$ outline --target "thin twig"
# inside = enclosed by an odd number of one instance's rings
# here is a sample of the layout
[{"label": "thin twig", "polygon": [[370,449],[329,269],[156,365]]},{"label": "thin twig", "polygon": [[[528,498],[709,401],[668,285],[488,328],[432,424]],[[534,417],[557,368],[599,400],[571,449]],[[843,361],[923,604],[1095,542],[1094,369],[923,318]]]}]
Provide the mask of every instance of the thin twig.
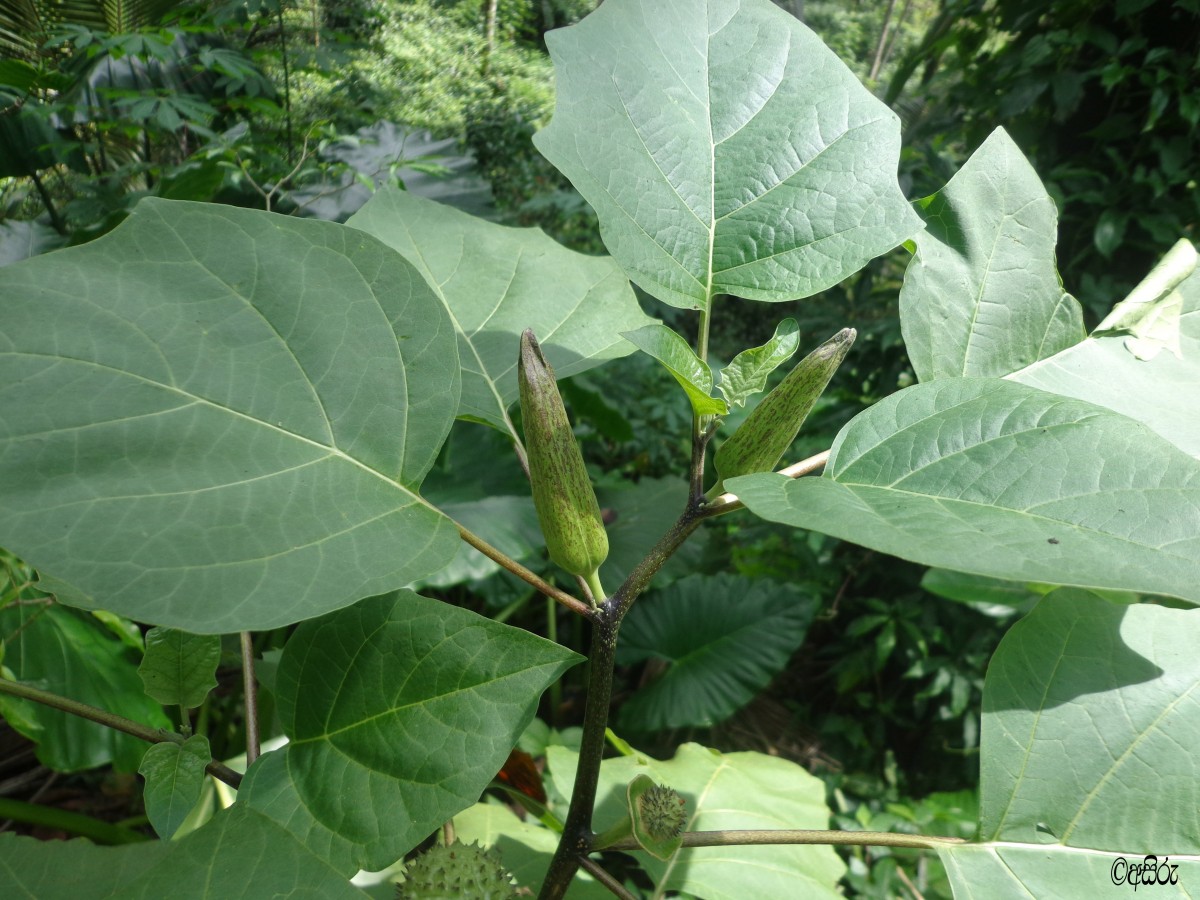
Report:
[{"label": "thin twig", "polygon": [[[779,470],[775,473],[790,478],[796,478],[809,475],[825,467],[831,452],[827,450]],[[702,509],[700,515],[704,518],[709,518],[743,508],[744,504],[734,494],[726,492],[720,495]]]},{"label": "thin twig", "polygon": [[254,666],[254,651],[251,633],[243,630],[240,635],[243,676],[243,686],[245,710],[246,745],[246,763],[248,768],[261,755],[257,695]]},{"label": "thin twig", "polygon": [[[933,849],[967,843],[964,839],[945,837],[879,832],[859,832],[835,830],[723,830],[715,831],[685,832],[682,836],[682,847],[697,847],[798,844],[811,845],[868,846],[884,846],[921,849]],[[631,835],[605,848],[613,851],[636,850],[641,847]]]},{"label": "thin twig", "polygon": [[525,581],[547,596],[574,612],[594,621],[597,613],[587,604],[545,581],[533,572],[488,543],[461,524],[455,522],[461,539],[508,571]]},{"label": "thin twig", "polygon": [[[185,738],[181,735],[166,729],[155,729],[113,713],[18,682],[0,679],[0,692],[38,703],[106,726],[151,743],[170,742],[183,745]],[[206,769],[210,774],[236,789],[240,784],[243,776],[217,760],[211,760]]]},{"label": "thin twig", "polygon": [[624,888],[621,884],[596,861],[585,856],[580,859],[580,865],[584,869],[612,893],[622,900],[636,900],[635,896]]}]

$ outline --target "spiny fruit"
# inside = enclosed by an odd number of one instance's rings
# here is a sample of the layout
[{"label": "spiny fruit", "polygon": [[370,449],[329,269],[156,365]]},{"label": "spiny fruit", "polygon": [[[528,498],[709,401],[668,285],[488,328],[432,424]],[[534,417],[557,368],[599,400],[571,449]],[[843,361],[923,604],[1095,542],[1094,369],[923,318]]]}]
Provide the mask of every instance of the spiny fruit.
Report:
[{"label": "spiny fruit", "polygon": [[397,900],[514,900],[518,895],[512,877],[494,854],[474,844],[454,843],[448,846],[438,845],[408,863],[404,873],[405,881],[397,886]]},{"label": "spiny fruit", "polygon": [[597,601],[604,599],[595,573],[608,555],[608,540],[595,494],[558,390],[553,370],[544,356],[532,331],[526,329],[521,339],[518,375],[521,411],[525,432],[532,492],[539,521],[551,559],[568,572],[587,579]]},{"label": "spiny fruit", "polygon": [[799,362],[777,387],[766,395],[733,435],[718,448],[714,459],[719,481],[709,496],[720,494],[725,480],[742,475],[772,470],[796,437],[806,418],[844,358],[856,336],[855,330],[847,328],[839,332]]},{"label": "spiny fruit", "polygon": [[674,790],[664,785],[655,785],[637,798],[637,810],[641,822],[650,836],[657,840],[664,840],[676,837],[681,833],[686,817],[685,800]]}]

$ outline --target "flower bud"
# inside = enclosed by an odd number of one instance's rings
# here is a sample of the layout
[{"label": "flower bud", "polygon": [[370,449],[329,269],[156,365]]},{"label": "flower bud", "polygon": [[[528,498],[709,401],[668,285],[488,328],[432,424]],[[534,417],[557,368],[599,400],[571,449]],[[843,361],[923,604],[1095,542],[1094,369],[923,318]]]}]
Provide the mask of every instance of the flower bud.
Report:
[{"label": "flower bud", "polygon": [[552,367],[545,358],[532,331],[526,329],[521,339],[518,375],[521,411],[525,431],[530,479],[535,507],[551,560],[569,573],[586,578],[596,592],[596,572],[608,555],[608,540],[597,501],[579,448],[558,391]]},{"label": "flower bud", "polygon": [[710,496],[719,494],[726,479],[773,469],[796,437],[806,418],[847,353],[856,336],[855,329],[843,329],[798,363],[779,385],[765,396],[734,434],[719,447],[715,456],[718,484]]}]

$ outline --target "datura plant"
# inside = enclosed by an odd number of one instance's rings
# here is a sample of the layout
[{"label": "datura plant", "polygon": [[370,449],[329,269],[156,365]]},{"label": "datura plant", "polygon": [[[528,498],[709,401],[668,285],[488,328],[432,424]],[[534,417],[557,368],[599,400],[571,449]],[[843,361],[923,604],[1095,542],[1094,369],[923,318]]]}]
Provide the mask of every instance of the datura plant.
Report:
[{"label": "datura plant", "polygon": [[[1200,275],[1185,239],[1091,335],[1055,267],[1056,207],[1012,139],[997,129],[939,193],[910,202],[896,183],[901,124],[810,31],[768,0],[608,0],[580,24],[549,34],[558,105],[535,144],[595,209],[609,257],[580,256],[534,230],[503,228],[397,190],[383,190],[345,225],[228,207],[148,199],[104,238],[0,269],[0,544],[38,576],[44,603],[15,588],[3,596],[0,713],[64,772],[114,762],[143,772],[148,817],[163,840],[119,847],[0,834],[0,897],[216,898],[507,895],[634,897],[641,888],[702,898],[839,897],[840,844],[925,848],[940,857],[956,896],[1068,897],[1155,883],[1155,897],[1200,892],[1200,479]],[[623,744],[606,759],[611,687],[621,625],[660,568],[705,521],[728,514],[762,517],[955,573],[981,593],[998,579],[1039,584],[1043,598],[1001,641],[983,687],[978,834],[970,843],[927,835],[830,830],[823,784],[786,759],[685,745],[661,761]],[[655,357],[673,374],[692,413],[691,453],[674,523],[633,557],[606,528],[555,382],[637,352]],[[827,452],[796,460],[788,450],[855,334],[799,335],[792,321],[721,368],[708,355],[716,306],[794,300],[821,292],[891,251],[908,255],[899,323],[917,380],[846,423]],[[419,593],[504,567],[591,628],[584,724],[579,748],[545,747],[550,800],[525,796],[526,818],[483,796],[533,717],[541,695],[582,658],[553,641]],[[244,766],[211,758],[207,736],[176,731],[163,711],[196,707],[210,691],[221,639],[290,626],[283,654],[260,667],[286,742],[261,753],[252,733]],[[465,496],[427,479],[454,424],[504,435],[527,474],[545,543],[518,540],[509,526],[528,498]],[[671,585],[698,631],[724,628],[718,616],[778,616],[764,640],[800,639],[793,595],[764,597],[721,576],[691,576]],[[144,654],[140,673],[103,675],[79,662],[83,646],[116,633]],[[694,343],[642,311],[630,281],[656,302],[690,312]],[[750,646],[742,659],[752,691],[770,680]],[[525,565],[545,547],[563,577],[543,577]],[[804,347],[811,352],[764,397],[771,373]],[[642,867],[634,882],[610,874],[621,853]],[[246,653],[246,709],[254,704],[253,652]],[[652,630],[638,626],[639,647],[653,654]]]}]

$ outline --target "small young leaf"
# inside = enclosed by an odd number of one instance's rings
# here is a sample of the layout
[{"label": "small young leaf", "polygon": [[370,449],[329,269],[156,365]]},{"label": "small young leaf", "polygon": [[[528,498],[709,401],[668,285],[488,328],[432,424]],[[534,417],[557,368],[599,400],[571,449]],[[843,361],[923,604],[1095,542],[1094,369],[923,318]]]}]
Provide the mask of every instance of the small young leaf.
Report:
[{"label": "small young leaf", "polygon": [[720,390],[729,404],[735,406],[743,406],[748,397],[763,390],[770,373],[793,355],[799,345],[799,327],[794,319],[788,318],[780,322],[772,338],[764,345],[742,351],[721,372]]},{"label": "small young leaf", "polygon": [[623,337],[664,365],[685,391],[696,415],[725,415],[729,410],[724,400],[712,397],[713,377],[710,367],[694,353],[684,338],[663,324],[652,324],[633,331],[621,333]]},{"label": "small young leaf", "polygon": [[146,779],[144,797],[146,813],[158,835],[164,840],[168,840],[175,834],[199,799],[205,776],[205,768],[212,758],[208,740],[202,735],[194,735],[181,744],[164,742],[153,745],[145,753],[138,772]]},{"label": "small young leaf", "polygon": [[148,695],[164,705],[191,708],[201,706],[211,689],[217,686],[215,674],[220,658],[221,640],[219,635],[196,635],[173,628],[155,627],[146,634],[146,653],[138,670]]}]

